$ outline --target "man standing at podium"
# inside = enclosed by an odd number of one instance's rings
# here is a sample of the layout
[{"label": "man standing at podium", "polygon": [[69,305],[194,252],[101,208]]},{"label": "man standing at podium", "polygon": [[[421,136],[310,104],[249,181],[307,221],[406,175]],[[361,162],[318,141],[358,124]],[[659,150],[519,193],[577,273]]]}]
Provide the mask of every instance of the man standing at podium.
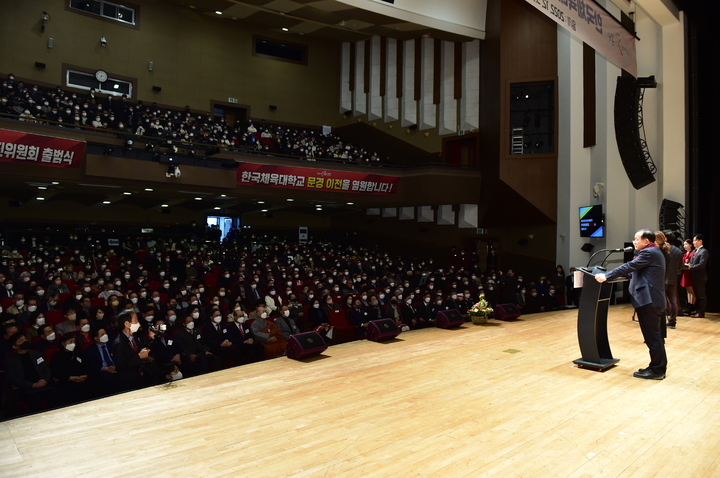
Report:
[{"label": "man standing at podium", "polygon": [[662,313],[665,306],[664,280],[665,276],[665,257],[655,242],[655,235],[650,229],[640,229],[635,234],[633,243],[637,253],[634,259],[604,274],[595,275],[596,280],[601,283],[609,279],[624,276],[630,276],[629,288],[632,304],[636,311],[642,333],[650,354],[650,364],[648,368],[641,369],[632,375],[637,378],[659,380],[665,379],[667,364],[667,359],[661,326],[663,318]]}]

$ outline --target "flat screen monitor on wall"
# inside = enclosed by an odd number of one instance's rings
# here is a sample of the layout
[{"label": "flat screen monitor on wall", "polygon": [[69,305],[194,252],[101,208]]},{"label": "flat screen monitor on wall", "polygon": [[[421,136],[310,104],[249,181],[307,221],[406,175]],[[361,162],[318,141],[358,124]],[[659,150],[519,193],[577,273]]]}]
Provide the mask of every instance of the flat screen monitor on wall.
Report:
[{"label": "flat screen monitor on wall", "polygon": [[599,238],[605,236],[604,225],[604,219],[602,209],[602,205],[596,205],[592,206],[579,207],[580,235],[582,237],[590,237]]}]

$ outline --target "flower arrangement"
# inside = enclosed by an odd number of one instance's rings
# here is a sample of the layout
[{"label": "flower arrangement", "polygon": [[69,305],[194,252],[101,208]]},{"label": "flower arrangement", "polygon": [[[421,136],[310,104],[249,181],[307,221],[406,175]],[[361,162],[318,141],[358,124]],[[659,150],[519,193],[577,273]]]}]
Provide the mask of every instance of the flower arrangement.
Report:
[{"label": "flower arrangement", "polygon": [[479,301],[471,307],[468,311],[468,316],[470,317],[473,324],[478,325],[486,323],[490,314],[494,311],[489,305],[486,300],[484,294],[479,295]]}]

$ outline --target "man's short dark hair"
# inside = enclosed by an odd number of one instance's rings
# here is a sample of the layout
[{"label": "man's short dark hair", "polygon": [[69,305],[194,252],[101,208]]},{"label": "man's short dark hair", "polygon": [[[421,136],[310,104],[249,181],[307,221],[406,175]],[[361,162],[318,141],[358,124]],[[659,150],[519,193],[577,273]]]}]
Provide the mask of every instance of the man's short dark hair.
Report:
[{"label": "man's short dark hair", "polygon": [[9,337],[9,343],[11,346],[15,346],[18,339],[24,336],[25,335],[20,332],[16,332]]},{"label": "man's short dark hair", "polygon": [[703,241],[704,243],[704,235],[702,234],[697,234],[693,237],[697,240]]},{"label": "man's short dark hair", "polygon": [[124,328],[124,325],[125,321],[130,322],[132,322],[132,315],[134,311],[130,309],[128,309],[120,312],[117,317],[118,325],[122,328]]},{"label": "man's short dark hair", "polygon": [[656,239],[655,233],[652,230],[645,228],[641,229],[640,228],[637,232],[641,233],[641,238],[647,239],[652,243],[654,243]]}]

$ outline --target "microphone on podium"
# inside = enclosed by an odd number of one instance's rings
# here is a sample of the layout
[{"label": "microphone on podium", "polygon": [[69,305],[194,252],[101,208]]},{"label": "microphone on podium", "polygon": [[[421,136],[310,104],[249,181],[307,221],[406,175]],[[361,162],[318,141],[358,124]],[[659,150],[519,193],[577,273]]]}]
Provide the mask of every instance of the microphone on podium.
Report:
[{"label": "microphone on podium", "polygon": [[634,247],[629,246],[628,247],[612,249],[602,249],[593,254],[588,261],[587,266],[586,264],[586,269],[589,269],[591,263],[594,257],[603,252],[606,252],[607,254],[599,266],[597,266],[597,269],[604,270],[604,264],[612,253],[626,252],[630,252],[634,251]]}]

